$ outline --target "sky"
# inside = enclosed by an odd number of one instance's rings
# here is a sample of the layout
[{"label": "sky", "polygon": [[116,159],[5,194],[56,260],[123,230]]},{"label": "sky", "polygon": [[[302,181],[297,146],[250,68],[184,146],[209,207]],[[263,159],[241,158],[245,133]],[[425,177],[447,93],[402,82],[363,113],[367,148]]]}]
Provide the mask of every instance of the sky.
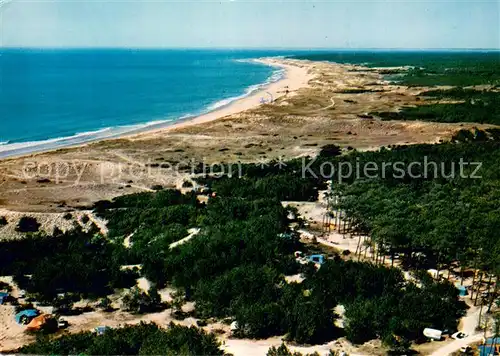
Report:
[{"label": "sky", "polygon": [[500,48],[500,1],[454,0],[415,1],[403,0],[326,1],[298,0],[223,0],[219,1],[121,0],[0,0],[0,47],[99,47],[154,48],[200,47],[219,48],[349,48],[353,49],[366,48]]}]

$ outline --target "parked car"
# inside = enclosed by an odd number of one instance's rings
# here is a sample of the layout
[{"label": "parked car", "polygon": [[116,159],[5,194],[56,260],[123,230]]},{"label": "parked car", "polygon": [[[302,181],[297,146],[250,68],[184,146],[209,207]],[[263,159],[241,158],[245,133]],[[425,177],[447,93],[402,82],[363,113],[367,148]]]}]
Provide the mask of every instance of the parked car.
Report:
[{"label": "parked car", "polygon": [[64,320],[66,319],[59,318],[58,321],[58,328],[60,329],[64,329],[68,327],[69,325],[68,321]]},{"label": "parked car", "polygon": [[467,355],[471,354],[472,350],[473,349],[469,346],[465,346],[460,348],[460,351],[462,355]]},{"label": "parked car", "polygon": [[468,335],[462,332],[457,332],[451,335],[452,338],[457,340],[459,339],[463,339],[467,337]]}]

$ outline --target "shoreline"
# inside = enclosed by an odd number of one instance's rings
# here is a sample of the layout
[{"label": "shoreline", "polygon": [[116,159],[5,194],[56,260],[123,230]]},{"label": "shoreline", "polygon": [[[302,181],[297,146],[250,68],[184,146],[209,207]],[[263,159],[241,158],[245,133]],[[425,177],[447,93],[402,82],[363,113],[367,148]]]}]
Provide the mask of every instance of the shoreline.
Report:
[{"label": "shoreline", "polygon": [[[417,99],[421,89],[392,86],[384,83],[377,72],[363,73],[352,71],[350,66],[329,63],[266,58],[266,64],[275,65],[285,69],[286,77],[250,94],[246,97],[214,111],[194,118],[139,132],[116,139],[108,139],[61,149],[54,149],[22,156],[18,158],[0,159],[0,206],[11,211],[38,212],[65,212],[71,209],[85,209],[100,200],[110,200],[118,196],[148,191],[157,186],[182,189],[185,180],[189,180],[193,165],[204,164],[215,165],[225,162],[268,162],[316,155],[323,146],[333,144],[348,149],[368,150],[384,146],[436,142],[450,138],[457,130],[485,126],[476,124],[454,124],[413,121],[388,121],[365,117],[368,112],[396,111],[403,106],[420,104]],[[265,93],[265,98],[273,97],[275,103],[262,106],[260,100]],[[354,94],[348,89],[357,89]]]},{"label": "shoreline", "polygon": [[160,134],[187,127],[201,124],[221,119],[227,116],[237,114],[254,108],[262,105],[261,99],[270,100],[270,93],[273,101],[282,96],[286,95],[286,89],[292,96],[295,91],[301,88],[307,87],[309,81],[313,76],[308,73],[308,68],[299,66],[292,64],[292,60],[268,58],[260,58],[253,61],[273,67],[279,67],[285,70],[285,75],[279,80],[263,87],[251,94],[228,104],[213,111],[183,120],[178,120],[164,127],[149,130],[139,133],[123,135],[121,138],[135,139],[143,139]]},{"label": "shoreline", "polygon": [[[32,155],[51,152],[61,149],[83,147],[94,143],[119,139],[142,139],[165,132],[213,121],[254,108],[263,104],[262,100],[269,101],[274,100],[283,95],[287,89],[291,93],[307,85],[312,76],[308,74],[307,68],[298,66],[290,63],[291,60],[272,58],[254,58],[251,61],[278,69],[284,70],[284,76],[274,82],[256,84],[258,89],[230,102],[200,115],[181,117],[176,120],[170,120],[133,125],[138,127],[127,130],[127,126],[121,126],[126,131],[104,136],[92,136],[101,134],[114,128],[113,127],[82,133],[67,137],[49,139],[41,141],[13,143],[20,146],[2,151],[0,145],[0,160],[16,159]],[[82,141],[81,136],[91,136],[87,139]],[[212,103],[216,104],[221,101]]]}]

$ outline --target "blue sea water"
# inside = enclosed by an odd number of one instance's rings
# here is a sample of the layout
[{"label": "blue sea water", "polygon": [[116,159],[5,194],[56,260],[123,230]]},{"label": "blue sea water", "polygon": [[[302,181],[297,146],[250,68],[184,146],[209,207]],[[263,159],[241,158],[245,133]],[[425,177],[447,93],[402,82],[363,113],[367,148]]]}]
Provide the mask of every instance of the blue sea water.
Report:
[{"label": "blue sea water", "polygon": [[282,73],[279,69],[252,62],[252,58],[296,54],[287,51],[229,50],[141,50],[87,49],[73,50],[0,49],[0,157],[29,151],[26,147],[41,149],[88,141],[94,139],[113,136],[145,127],[201,114],[249,93],[270,82],[278,79]]}]

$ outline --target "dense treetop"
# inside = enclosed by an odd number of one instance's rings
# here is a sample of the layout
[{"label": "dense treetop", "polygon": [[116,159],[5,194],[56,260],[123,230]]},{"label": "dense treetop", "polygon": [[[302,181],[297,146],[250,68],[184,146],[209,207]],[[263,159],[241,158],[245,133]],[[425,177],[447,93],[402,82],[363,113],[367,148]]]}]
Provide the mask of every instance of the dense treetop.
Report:
[{"label": "dense treetop", "polygon": [[138,325],[106,330],[102,336],[91,332],[86,332],[63,336],[52,340],[40,339],[36,342],[21,348],[16,352],[24,354],[47,354],[69,355],[73,354],[100,355],[166,355],[170,356],[179,355],[191,356],[202,355],[226,355],[220,348],[220,344],[214,334],[208,334],[197,328],[179,326],[172,323],[167,329],[163,329],[154,324],[142,323]]}]

